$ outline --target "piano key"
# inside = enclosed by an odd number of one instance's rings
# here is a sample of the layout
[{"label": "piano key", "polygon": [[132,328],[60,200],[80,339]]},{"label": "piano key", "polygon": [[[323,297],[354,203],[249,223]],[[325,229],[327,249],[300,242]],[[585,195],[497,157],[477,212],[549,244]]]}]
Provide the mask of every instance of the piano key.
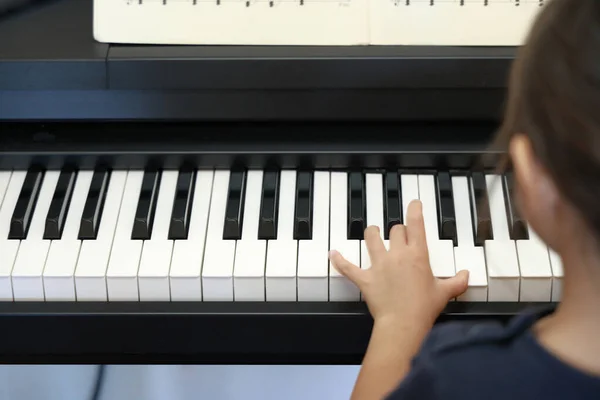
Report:
[{"label": "piano key", "polygon": [[488,301],[519,301],[520,274],[519,265],[515,242],[510,237],[506,216],[504,196],[499,175],[485,175],[487,194],[489,201],[489,206],[493,239],[485,240],[484,247],[488,272]]},{"label": "piano key", "polygon": [[[110,259],[117,223],[122,206],[126,183],[128,179],[128,170],[114,170],[111,174],[103,215],[99,228],[96,240],[83,240],[81,244],[75,272],[75,286],[77,301],[108,301],[107,282],[108,267]],[[134,207],[137,199],[135,192],[130,188],[130,195],[124,200],[132,202],[128,204],[123,201],[123,210],[130,210]],[[130,232],[122,231],[121,238],[125,239]],[[131,211],[130,217],[133,218],[133,211]]]},{"label": "piano key", "polygon": [[51,241],[43,273],[44,292],[46,301],[75,301],[76,297],[74,276],[80,251],[81,242],[78,237],[78,233],[82,216],[90,188],[93,183],[93,171],[79,171],[74,188],[63,233],[60,239]]},{"label": "piano key", "polygon": [[456,272],[454,260],[454,251],[453,240],[439,239],[438,210],[434,175],[418,175],[419,195],[422,205],[423,215],[429,255],[429,259],[433,275],[438,278],[447,278],[455,276]]},{"label": "piano key", "polygon": [[276,239],[277,231],[277,214],[279,194],[278,190],[279,178],[279,173],[274,171],[265,171],[262,186],[262,197],[260,209],[260,222],[258,234],[258,239]]},{"label": "piano key", "polygon": [[12,172],[10,171],[0,171],[0,209],[2,205],[6,196],[6,195],[11,178]]},{"label": "piano key", "polygon": [[508,172],[503,177],[503,186],[505,199],[506,205],[505,203],[510,233],[511,240],[525,240],[529,238],[526,220],[524,220],[520,215],[517,208],[515,188],[514,187],[514,181],[512,172]]},{"label": "piano key", "polygon": [[71,168],[67,168],[62,171],[61,172],[53,198],[47,215],[44,234],[44,239],[60,239],[63,231],[66,220],[77,175],[77,172]]},{"label": "piano key", "polygon": [[[456,221],[451,178],[449,173],[445,171],[437,173],[436,181],[438,205],[439,223],[440,231],[439,235],[440,239],[452,240],[455,247],[458,244],[457,237]],[[464,200],[468,201],[468,197]]]},{"label": "piano key", "polygon": [[397,224],[402,224],[402,204],[400,184],[400,178],[397,172],[387,172],[385,175],[385,196],[384,198],[385,202],[384,206],[385,218],[385,227],[384,238],[389,241],[389,234],[392,227]]},{"label": "piano key", "polygon": [[552,296],[552,287],[553,277],[548,248],[538,235],[533,230],[529,228],[529,239],[521,240],[516,240],[516,245],[521,279],[520,288],[520,301],[525,302],[543,302],[550,301]]},{"label": "piano key", "polygon": [[[141,256],[143,241],[132,239],[132,233],[137,214],[136,210],[146,175],[143,170],[129,170],[122,199],[121,208],[119,213],[106,275],[106,287],[109,301],[139,301],[139,294],[137,274]],[[154,174],[149,177],[156,178]]]},{"label": "piano key", "polygon": [[313,208],[315,203],[313,203],[313,173],[311,172],[302,171],[297,173],[296,196],[296,202],[294,225],[294,239],[299,240],[309,240],[312,238],[313,224]]},{"label": "piano key", "polygon": [[243,202],[245,197],[246,173],[238,171],[233,171],[230,173],[228,193],[226,202],[227,206],[226,209],[223,233],[223,239],[233,240],[237,240],[241,238],[243,219]]},{"label": "piano key", "polygon": [[44,171],[38,168],[33,168],[28,171],[24,182],[22,186],[18,201],[14,209],[14,212],[10,224],[9,239],[25,239],[28,232],[41,188],[44,177]]},{"label": "piano key", "polygon": [[187,239],[189,232],[190,217],[193,206],[194,193],[196,178],[196,173],[192,170],[184,169],[179,172],[178,177],[175,197],[173,205],[169,230],[169,239],[174,240],[178,240]]},{"label": "piano key", "polygon": [[158,189],[160,185],[161,176],[161,172],[153,169],[151,169],[144,172],[144,174],[141,188],[137,202],[137,208],[131,234],[131,239],[136,240],[147,240],[151,238],[152,227],[155,214],[158,193]]},{"label": "piano key", "polygon": [[10,228],[10,222],[16,205],[18,201],[22,186],[26,176],[26,171],[16,171],[12,172],[4,171],[0,171],[0,193],[2,196],[2,201],[0,209],[0,301],[13,301],[13,295],[11,274],[17,252],[21,241],[8,239],[8,235]]},{"label": "piano key", "polygon": [[[361,263],[360,256],[360,240],[353,240],[347,239],[348,229],[347,225],[348,207],[348,174],[344,172],[331,172],[330,225],[330,249],[338,251],[350,262],[360,267]],[[357,286],[347,278],[340,274],[330,261],[329,266],[329,301],[360,301],[360,292]]]},{"label": "piano key", "polygon": [[330,173],[325,171],[315,171],[314,176],[314,188],[312,205],[313,209],[313,225],[312,238],[308,240],[300,240],[298,252],[298,301],[327,301],[329,284],[328,279],[329,253],[329,199]]},{"label": "piano key", "polygon": [[264,173],[260,170],[249,170],[247,174],[247,184],[245,194],[244,209],[243,213],[244,219],[241,239],[236,242],[234,265],[234,301],[265,301],[265,266],[267,241],[258,238],[260,219],[262,187]]},{"label": "piano key", "polygon": [[26,239],[21,240],[11,275],[13,288],[13,294],[15,300],[29,301],[44,300],[43,273],[45,262],[51,241],[43,239],[46,218],[52,199],[60,173],[59,171],[46,171],[32,217],[28,233]]},{"label": "piano key", "polygon": [[277,239],[268,241],[267,246],[266,275],[266,301],[297,301],[297,265],[298,241],[294,239],[294,228],[297,172],[292,170],[283,170],[281,173],[279,189],[279,204],[277,222]]},{"label": "piano key", "polygon": [[[483,173],[479,172],[473,172],[470,181],[471,203],[475,235],[475,241],[476,245],[481,246],[486,242],[484,241],[494,239],[495,229],[492,229],[492,220],[490,216],[491,211],[489,203],[486,198],[487,188],[486,179]],[[500,209],[500,205],[498,205],[498,212]]]},{"label": "piano key", "polygon": [[349,190],[348,197],[348,234],[347,238],[350,240],[362,240],[364,237],[364,232],[367,226],[366,221],[366,203],[365,184],[363,174],[360,172],[350,172],[348,178],[349,182],[348,183]]},{"label": "piano key", "polygon": [[174,241],[173,254],[169,273],[171,298],[172,301],[202,301],[202,285],[201,281],[202,263],[204,256],[207,230],[214,172],[203,170],[196,172],[190,218],[187,238]]},{"label": "piano key", "polygon": [[79,239],[96,239],[98,233],[99,225],[101,221],[103,211],[110,178],[111,171],[104,168],[100,168],[94,172],[84,209],[80,220]]},{"label": "piano key", "polygon": [[168,236],[174,200],[177,188],[178,170],[164,170],[161,177],[156,206],[151,240],[144,240],[138,272],[139,301],[170,301],[169,271],[173,246],[173,240],[169,240]]},{"label": "piano key", "polygon": [[[366,220],[367,226],[375,226],[379,228],[381,238],[383,241],[385,228],[384,221],[384,208],[383,175],[378,173],[365,173],[366,193]],[[371,262],[365,239],[360,241],[361,249],[361,261],[360,265],[362,269],[367,269],[371,267]],[[384,239],[384,244],[386,248],[389,248],[389,241]]]},{"label": "piano key", "polygon": [[465,270],[469,270],[469,279],[467,291],[457,298],[458,301],[474,301],[483,302],[487,301],[488,293],[487,272],[483,247],[479,246],[475,246],[473,231],[473,224],[469,196],[469,184],[467,176],[452,176],[451,180],[453,200],[455,215],[457,239],[457,246],[454,247],[454,255],[456,271]]},{"label": "piano key", "polygon": [[236,244],[235,240],[225,240],[223,236],[228,195],[230,176],[239,180],[239,175],[234,174],[227,170],[216,170],[214,177],[212,195],[210,204],[209,217],[202,273],[202,288],[204,301],[233,301],[233,268]]},{"label": "piano key", "polygon": [[403,224],[407,225],[406,224],[406,217],[409,204],[414,200],[419,200],[419,188],[418,175],[414,174],[407,174],[401,173],[400,178],[401,176],[402,208]]},{"label": "piano key", "polygon": [[552,285],[552,294],[551,301],[556,302],[560,302],[562,297],[563,277],[563,265],[562,260],[558,253],[551,249],[549,249],[551,267],[552,267],[553,280]]}]

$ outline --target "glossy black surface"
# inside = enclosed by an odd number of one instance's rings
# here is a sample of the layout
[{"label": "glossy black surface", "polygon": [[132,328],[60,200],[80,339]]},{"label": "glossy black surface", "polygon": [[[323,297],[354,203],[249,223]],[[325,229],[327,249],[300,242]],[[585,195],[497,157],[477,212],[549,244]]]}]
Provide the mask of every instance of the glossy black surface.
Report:
[{"label": "glossy black surface", "polygon": [[79,120],[83,119],[138,120],[243,120],[254,119],[287,120],[301,119],[328,120],[344,119],[348,120],[377,119],[383,120],[498,119],[501,115],[510,66],[517,51],[511,47],[371,46],[179,46],[108,45],[96,42],[93,35],[93,0],[53,0],[0,19],[0,120]]},{"label": "glossy black surface", "polygon": [[[0,324],[11,329],[0,329],[0,352],[5,363],[21,362],[38,363],[72,362],[81,363],[152,363],[249,364],[360,364],[368,343],[372,322],[364,303],[221,303],[203,302],[60,303],[6,303],[0,302]],[[529,307],[551,305],[546,303],[473,303],[451,302],[440,316],[438,323],[450,320],[482,321],[487,320],[504,321]]]}]

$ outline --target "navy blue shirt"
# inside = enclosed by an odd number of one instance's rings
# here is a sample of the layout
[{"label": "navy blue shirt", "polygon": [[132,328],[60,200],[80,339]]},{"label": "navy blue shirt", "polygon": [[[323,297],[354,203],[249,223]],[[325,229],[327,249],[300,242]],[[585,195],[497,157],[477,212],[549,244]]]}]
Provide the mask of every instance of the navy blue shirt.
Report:
[{"label": "navy blue shirt", "polygon": [[411,371],[395,391],[389,396],[387,400],[453,400],[555,400],[600,399],[600,378],[588,375],[564,363],[541,346],[530,329],[537,321],[553,310],[533,310],[513,318],[506,326],[499,323],[471,323],[457,322],[437,325],[425,341],[418,355],[413,359]]}]

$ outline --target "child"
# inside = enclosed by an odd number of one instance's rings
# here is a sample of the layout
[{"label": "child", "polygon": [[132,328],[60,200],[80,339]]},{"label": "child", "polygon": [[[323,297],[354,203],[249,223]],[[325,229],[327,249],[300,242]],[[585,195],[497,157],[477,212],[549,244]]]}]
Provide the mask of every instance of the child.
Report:
[{"label": "child", "polygon": [[506,326],[493,323],[477,324],[455,323],[433,327],[436,318],[450,299],[463,293],[468,285],[468,273],[460,270],[455,277],[442,281],[433,277],[430,268],[420,203],[416,201],[409,206],[406,225],[397,225],[391,230],[389,252],[385,248],[376,227],[369,227],[364,234],[373,266],[365,271],[351,264],[335,251],[331,253],[332,264],[362,290],[374,322],[372,335],[353,393],[352,399],[414,399],[507,400],[600,399],[600,0],[551,0],[545,5],[513,67],[506,116],[497,141],[504,146],[515,176],[521,213],[536,233],[561,256],[564,267],[562,300],[556,310],[533,310],[515,318]]}]

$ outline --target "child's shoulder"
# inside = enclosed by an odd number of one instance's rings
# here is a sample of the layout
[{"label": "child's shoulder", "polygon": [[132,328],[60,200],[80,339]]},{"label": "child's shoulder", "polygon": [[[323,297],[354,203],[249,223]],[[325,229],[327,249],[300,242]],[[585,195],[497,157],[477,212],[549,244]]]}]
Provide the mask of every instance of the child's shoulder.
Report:
[{"label": "child's shoulder", "polygon": [[536,321],[550,313],[552,309],[540,308],[542,309],[532,309],[516,316],[506,323],[498,321],[465,321],[440,323],[434,327],[424,342],[418,357],[422,359],[434,357],[438,358],[446,355],[450,356],[454,354],[472,350],[479,352],[492,349],[500,345],[505,351],[508,346],[529,333],[530,329]]},{"label": "child's shoulder", "polygon": [[[438,324],[431,332],[424,342],[420,351],[414,359],[410,373],[388,399],[417,399],[421,400],[458,398],[465,400],[485,398],[489,400],[532,398],[542,398],[547,399],[562,398],[566,395],[570,398],[587,399],[588,392],[597,394],[600,389],[600,380],[591,378],[572,370],[545,350],[536,340],[530,329],[535,322],[552,311],[552,309],[534,309],[515,317],[506,324],[495,322],[474,323],[470,322],[455,322]],[[574,384],[582,392],[572,398]],[[568,388],[569,392],[561,394],[560,389]]]}]

